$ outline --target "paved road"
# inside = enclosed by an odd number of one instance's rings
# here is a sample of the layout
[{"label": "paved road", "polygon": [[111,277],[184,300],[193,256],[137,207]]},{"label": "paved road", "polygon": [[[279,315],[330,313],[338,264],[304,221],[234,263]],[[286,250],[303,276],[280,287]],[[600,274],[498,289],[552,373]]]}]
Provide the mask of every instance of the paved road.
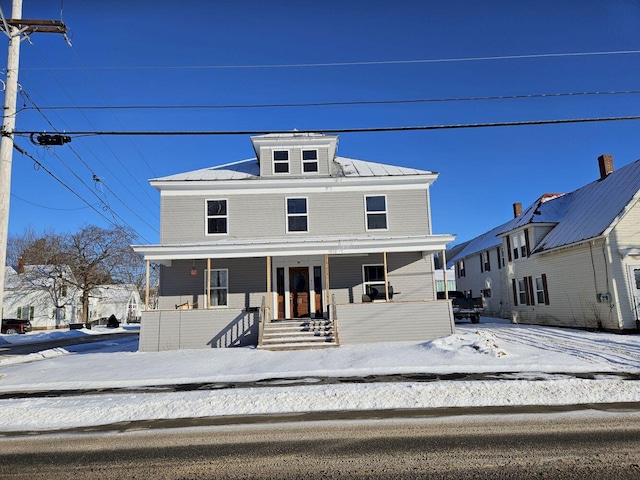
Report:
[{"label": "paved road", "polygon": [[47,349],[106,341],[113,339],[140,335],[138,330],[133,332],[122,332],[110,334],[88,335],[64,339],[61,338],[49,341],[24,344],[6,344],[0,345],[0,356],[8,356],[25,355],[42,351]]},{"label": "paved road", "polygon": [[331,421],[255,426],[235,426],[128,432],[115,434],[90,434],[8,438],[0,439],[0,470],[3,479],[87,478],[112,479],[148,478],[159,479],[190,478],[287,478],[313,479],[348,478],[387,479],[393,478],[478,479],[542,478],[549,479],[640,479],[640,413],[594,413],[588,414],[556,415],[515,415],[432,419],[359,421],[339,422]]}]

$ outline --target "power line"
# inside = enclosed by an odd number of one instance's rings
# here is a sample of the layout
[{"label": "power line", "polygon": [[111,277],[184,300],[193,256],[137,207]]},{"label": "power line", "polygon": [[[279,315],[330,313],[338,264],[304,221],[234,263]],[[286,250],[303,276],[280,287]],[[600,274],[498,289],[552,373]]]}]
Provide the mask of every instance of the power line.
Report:
[{"label": "power line", "polygon": [[[523,121],[483,123],[415,126],[385,127],[342,128],[328,129],[290,130],[254,130],[232,131],[66,131],[65,134],[71,136],[196,136],[221,136],[244,135],[281,134],[319,133],[323,134],[388,132],[455,129],[482,128],[518,126],[548,125],[603,122],[640,120],[640,116],[621,116],[617,117],[604,117]],[[40,133],[36,131],[14,131],[15,135],[24,136]]]},{"label": "power line", "polygon": [[[384,100],[314,102],[292,103],[241,104],[195,105],[128,105],[106,106],[93,105],[75,106],[57,106],[39,107],[40,110],[145,110],[164,109],[168,110],[179,109],[239,109],[262,108],[303,107],[342,106],[375,105],[411,104],[420,103],[433,103],[477,101],[523,99],[572,97],[612,95],[619,95],[640,94],[640,90],[628,90],[624,91],[609,91],[550,93],[491,96],[464,97]],[[26,107],[27,110],[33,107]]]},{"label": "power line", "polygon": [[[173,66],[101,66],[89,67],[93,70],[180,70],[211,69],[261,69],[294,68],[335,67],[358,66],[395,65],[426,64],[461,62],[469,62],[530,59],[575,57],[598,56],[639,54],[640,50],[621,50],[617,51],[603,51],[556,53],[510,55],[496,56],[466,57],[432,59],[394,60],[372,61],[338,62],[314,63],[233,65],[195,65]],[[55,67],[56,70],[78,70],[82,67]],[[43,67],[28,67],[23,70],[37,70],[44,69]]]},{"label": "power line", "polygon": [[10,193],[12,197],[19,200],[34,206],[44,209],[59,211],[73,211],[82,210],[90,207],[87,207],[89,206],[74,208],[56,208],[35,203],[25,199],[13,193]]}]

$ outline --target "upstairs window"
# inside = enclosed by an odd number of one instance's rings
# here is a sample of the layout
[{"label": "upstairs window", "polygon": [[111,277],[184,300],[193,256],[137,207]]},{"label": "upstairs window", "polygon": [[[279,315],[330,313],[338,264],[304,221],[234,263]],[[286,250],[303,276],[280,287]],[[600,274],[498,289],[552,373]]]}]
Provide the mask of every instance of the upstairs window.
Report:
[{"label": "upstairs window", "polygon": [[286,198],[287,218],[287,232],[308,232],[308,221],[307,198]]},{"label": "upstairs window", "polygon": [[386,197],[385,195],[380,195],[378,196],[365,196],[366,218],[366,230],[387,230],[387,220]]},{"label": "upstairs window", "polygon": [[207,200],[206,204],[207,206],[207,235],[227,234],[227,226],[228,222],[227,211],[227,200]]},{"label": "upstairs window", "polygon": [[481,265],[480,266],[481,273],[490,271],[490,262],[489,251],[485,251],[481,253],[480,258]]},{"label": "upstairs window", "polygon": [[456,264],[456,268],[458,277],[461,278],[466,276],[464,261],[465,260],[459,260]]},{"label": "upstairs window", "polygon": [[289,150],[273,150],[273,169],[274,173],[289,173]]},{"label": "upstairs window", "polygon": [[302,165],[304,173],[311,173],[318,172],[318,151],[314,149],[315,150],[302,150]]},{"label": "upstairs window", "polygon": [[525,236],[524,232],[520,232],[511,236],[511,244],[513,259],[515,260],[521,258],[526,258],[527,254],[527,250]]}]

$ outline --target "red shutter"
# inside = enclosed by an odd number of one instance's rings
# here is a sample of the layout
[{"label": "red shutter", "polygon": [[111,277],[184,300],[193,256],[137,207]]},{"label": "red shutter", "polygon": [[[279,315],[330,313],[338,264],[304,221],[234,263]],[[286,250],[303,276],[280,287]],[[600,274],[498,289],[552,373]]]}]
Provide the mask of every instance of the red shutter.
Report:
[{"label": "red shutter", "polygon": [[514,279],[512,279],[512,286],[513,296],[514,306],[517,306],[518,304],[518,294],[516,286],[516,280]]},{"label": "red shutter", "polygon": [[530,246],[529,233],[529,229],[525,227],[524,232],[525,241],[526,251],[526,256],[529,257],[530,255]]},{"label": "red shutter", "polygon": [[528,289],[529,295],[528,293],[529,299],[529,305],[535,305],[535,301],[533,283],[533,278],[530,276],[525,278],[527,278],[526,284]]},{"label": "red shutter", "polygon": [[546,274],[542,274],[543,292],[544,292],[545,302],[544,300],[545,305],[549,305],[550,304],[549,301],[548,289],[547,280]]},{"label": "red shutter", "polygon": [[510,238],[508,235],[506,238],[508,257],[508,262],[512,262],[512,258],[511,245]]}]

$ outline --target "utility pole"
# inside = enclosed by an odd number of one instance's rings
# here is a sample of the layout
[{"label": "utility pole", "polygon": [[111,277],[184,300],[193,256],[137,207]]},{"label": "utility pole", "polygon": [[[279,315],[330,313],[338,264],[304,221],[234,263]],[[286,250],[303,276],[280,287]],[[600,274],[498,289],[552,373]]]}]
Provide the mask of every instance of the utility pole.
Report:
[{"label": "utility pole", "polygon": [[0,28],[9,38],[3,113],[3,121],[0,133],[1,137],[0,142],[0,312],[3,317],[4,280],[5,276],[7,240],[8,236],[12,157],[14,145],[13,141],[15,128],[20,46],[21,41],[33,33],[39,32],[46,33],[61,33],[66,36],[66,27],[61,21],[22,19],[22,0],[12,0],[12,19],[5,19],[3,13]]}]

